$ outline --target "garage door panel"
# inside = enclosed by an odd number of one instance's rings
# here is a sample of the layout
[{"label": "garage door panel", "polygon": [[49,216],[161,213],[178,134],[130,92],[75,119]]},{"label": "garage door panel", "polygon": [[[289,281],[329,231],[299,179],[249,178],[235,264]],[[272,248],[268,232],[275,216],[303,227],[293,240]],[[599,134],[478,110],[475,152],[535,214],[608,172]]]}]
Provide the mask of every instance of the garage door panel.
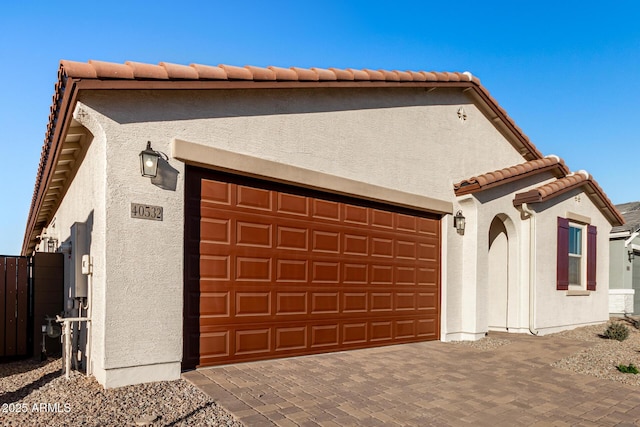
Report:
[{"label": "garage door panel", "polygon": [[236,245],[243,246],[251,246],[269,248],[272,246],[272,225],[256,222],[236,221]]},{"label": "garage door panel", "polygon": [[283,193],[277,193],[277,212],[280,214],[286,214],[306,217],[309,216],[310,211],[309,204],[309,200],[307,197]]},{"label": "garage door panel", "polygon": [[349,223],[364,225],[368,225],[369,209],[365,207],[349,205],[342,205],[344,216],[343,214],[344,222]]},{"label": "garage door panel", "polygon": [[194,294],[190,295],[191,300],[191,304],[195,304],[199,303],[199,310],[200,318],[210,318],[221,317],[228,318],[231,314],[231,295],[229,291],[223,291],[221,292],[202,292],[198,294]]},{"label": "garage door panel", "polygon": [[279,317],[289,317],[293,315],[308,315],[308,292],[302,291],[300,292],[276,292],[276,309],[275,314]]},{"label": "garage door panel", "polygon": [[244,281],[254,282],[258,281],[269,282],[271,281],[272,258],[263,258],[251,257],[237,256],[235,264],[236,267],[235,272],[235,281],[241,282]]},{"label": "garage door panel", "polygon": [[418,337],[422,337],[432,339],[437,339],[438,335],[438,322],[436,316],[429,318],[422,318],[417,320],[417,333]]},{"label": "garage door panel", "polygon": [[271,316],[271,292],[257,292],[235,291],[235,317],[252,316]]},{"label": "garage door panel", "polygon": [[376,209],[371,209],[371,226],[377,227],[388,230],[392,230],[394,226],[394,222],[393,220],[394,216],[393,213]]},{"label": "garage door panel", "polygon": [[358,322],[356,323],[346,323],[342,325],[342,338],[343,336],[342,344],[365,344],[367,341],[367,322]]},{"label": "garage door panel", "polygon": [[235,186],[237,193],[237,207],[251,209],[251,210],[268,211],[272,211],[272,202],[273,196],[271,191],[247,186],[238,185]]},{"label": "garage door panel", "polygon": [[311,269],[312,271],[312,284],[324,284],[331,283],[338,284],[340,281],[340,262],[312,261]]},{"label": "garage door panel", "polygon": [[215,180],[204,180],[199,183],[201,186],[201,191],[199,199],[204,207],[209,204],[231,205],[232,188],[232,184],[222,182]]},{"label": "garage door panel", "polygon": [[286,327],[276,327],[275,332],[276,336],[275,349],[273,349],[277,352],[302,350],[306,350],[308,347],[308,326],[296,326],[292,327],[288,326]]},{"label": "garage door panel", "polygon": [[276,248],[282,250],[307,251],[309,247],[309,237],[310,233],[307,228],[287,226],[278,225],[277,227]]},{"label": "garage door panel", "polygon": [[333,324],[319,324],[311,326],[311,336],[310,349],[317,349],[321,347],[338,347],[339,341],[339,327],[337,323]]},{"label": "garage door panel", "polygon": [[202,366],[427,340],[439,338],[439,268],[440,222],[437,217],[428,217],[332,196],[188,167],[187,174],[185,233],[185,365]]},{"label": "garage door panel", "polygon": [[308,283],[308,278],[309,262],[305,260],[277,259],[276,262],[276,276],[275,281],[279,283],[293,282],[300,283]]},{"label": "garage door panel", "polygon": [[338,202],[331,201],[318,199],[311,199],[312,209],[312,219],[319,220],[324,220],[339,221],[341,217],[340,216],[340,206]]},{"label": "garage door panel", "polygon": [[365,263],[352,263],[345,262],[343,265],[343,283],[353,285],[366,285],[368,282],[368,265]]},{"label": "garage door panel", "polygon": [[314,315],[321,314],[325,315],[330,314],[337,314],[340,312],[339,305],[339,292],[311,292],[311,312],[310,314]]}]

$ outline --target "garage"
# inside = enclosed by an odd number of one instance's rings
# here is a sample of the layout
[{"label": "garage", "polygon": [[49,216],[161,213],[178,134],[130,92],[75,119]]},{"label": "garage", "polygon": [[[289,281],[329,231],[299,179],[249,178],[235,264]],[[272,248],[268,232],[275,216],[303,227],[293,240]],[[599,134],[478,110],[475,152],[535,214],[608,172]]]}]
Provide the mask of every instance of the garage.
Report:
[{"label": "garage", "polygon": [[265,181],[192,167],[187,167],[186,174],[185,214],[184,368],[189,368],[439,339],[440,325],[440,219],[437,215]]}]

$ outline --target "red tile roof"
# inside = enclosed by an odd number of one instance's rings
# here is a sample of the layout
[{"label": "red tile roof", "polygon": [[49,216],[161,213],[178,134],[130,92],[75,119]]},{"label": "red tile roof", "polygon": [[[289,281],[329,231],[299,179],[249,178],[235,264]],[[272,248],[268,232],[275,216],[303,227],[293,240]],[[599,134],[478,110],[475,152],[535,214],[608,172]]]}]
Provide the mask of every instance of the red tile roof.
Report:
[{"label": "red tile roof", "polygon": [[87,63],[63,60],[60,66],[39,166],[22,250],[23,254],[29,254],[34,248],[36,234],[47,224],[43,218],[38,219],[46,190],[50,182],[56,159],[60,153],[61,142],[70,122],[78,91],[86,89],[164,89],[269,88],[362,87],[447,87],[467,89],[466,93],[476,102],[484,106],[484,111],[500,130],[510,136],[509,140],[526,161],[542,159],[542,155],[522,131],[481,84],[479,79],[466,72],[441,72],[330,68],[268,67],[219,65],[215,66],[196,64],[184,65],[162,62],[157,65],[136,62],[114,63],[91,60]]},{"label": "red tile roof", "polygon": [[579,171],[549,183],[523,193],[516,194],[514,200],[514,206],[518,206],[524,203],[538,203],[546,201],[561,195],[576,188],[583,188],[585,192],[589,195],[596,205],[601,209],[612,225],[616,226],[624,224],[624,219],[595,180],[585,171]]},{"label": "red tile roof", "polygon": [[398,71],[364,69],[360,70],[351,68],[343,69],[302,68],[296,67],[284,68],[272,66],[266,67],[247,66],[243,67],[225,65],[211,66],[198,64],[184,65],[162,62],[157,65],[128,61],[123,64],[90,60],[86,63],[63,60],[61,64],[61,71],[69,78],[151,80],[235,80],[258,81],[297,81],[301,82],[336,81],[422,82],[474,82],[479,85],[480,81],[469,73],[452,72]]},{"label": "red tile roof", "polygon": [[473,193],[491,188],[511,182],[546,171],[550,171],[557,177],[564,176],[569,174],[569,170],[562,160],[556,156],[547,156],[545,158],[526,162],[518,165],[487,173],[462,181],[454,185],[454,191],[457,196]]}]

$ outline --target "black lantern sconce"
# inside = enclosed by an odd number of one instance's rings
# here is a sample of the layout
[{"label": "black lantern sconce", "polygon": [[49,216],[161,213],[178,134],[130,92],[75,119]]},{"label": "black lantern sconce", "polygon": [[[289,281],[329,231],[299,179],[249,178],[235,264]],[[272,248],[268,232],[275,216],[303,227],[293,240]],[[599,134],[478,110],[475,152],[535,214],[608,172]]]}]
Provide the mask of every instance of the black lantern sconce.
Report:
[{"label": "black lantern sconce", "polygon": [[634,251],[633,250],[629,250],[631,251],[628,251],[628,254],[629,262],[633,262],[633,261],[635,257]]},{"label": "black lantern sconce", "polygon": [[453,224],[454,228],[456,228],[458,234],[463,235],[464,235],[465,225],[466,218],[463,215],[461,210],[459,210],[455,215]]},{"label": "black lantern sconce", "polygon": [[142,177],[148,177],[153,178],[157,176],[158,166],[158,161],[161,155],[159,152],[154,151],[151,147],[150,141],[148,140],[146,149],[140,152],[139,156],[140,160],[141,173]]}]

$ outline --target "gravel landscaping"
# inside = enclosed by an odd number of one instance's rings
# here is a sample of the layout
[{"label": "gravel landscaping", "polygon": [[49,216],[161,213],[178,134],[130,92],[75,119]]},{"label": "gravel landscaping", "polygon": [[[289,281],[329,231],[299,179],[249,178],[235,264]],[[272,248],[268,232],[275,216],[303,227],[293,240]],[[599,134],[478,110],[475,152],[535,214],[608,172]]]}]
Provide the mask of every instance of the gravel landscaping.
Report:
[{"label": "gravel landscaping", "polygon": [[74,371],[68,381],[61,374],[61,360],[55,359],[44,362],[30,360],[0,364],[0,426],[130,426],[141,425],[164,426],[228,426],[239,427],[243,425],[206,395],[184,380],[152,383],[106,390],[93,379]]},{"label": "gravel landscaping", "polygon": [[[0,416],[0,424],[6,426],[67,426],[72,425],[95,426],[130,426],[141,425],[164,426],[238,426],[243,425],[206,395],[185,380],[153,383],[106,390],[93,378],[89,378],[78,372],[73,372],[69,381],[60,374],[61,362],[58,358],[44,362],[30,360],[0,364],[0,402],[2,409]],[[628,325],[629,337],[622,342],[601,337],[607,324],[588,326],[554,334],[555,337],[592,342],[592,347],[553,363],[554,367],[635,386],[640,386],[640,375],[619,372],[617,366],[621,364],[640,366],[640,330],[634,327],[627,319],[613,320]],[[488,336],[476,342],[460,342],[455,344],[468,346],[487,351],[511,343],[508,339]]]},{"label": "gravel landscaping", "polygon": [[623,341],[602,338],[607,325],[596,325],[583,327],[570,331],[565,331],[553,335],[584,341],[593,342],[594,346],[588,349],[556,362],[551,366],[614,381],[634,386],[640,386],[640,375],[619,372],[617,366],[621,364],[627,365],[633,364],[640,369],[640,330],[633,326],[631,322],[626,319],[616,319],[615,322],[619,322],[627,326],[629,330],[629,337]]}]

